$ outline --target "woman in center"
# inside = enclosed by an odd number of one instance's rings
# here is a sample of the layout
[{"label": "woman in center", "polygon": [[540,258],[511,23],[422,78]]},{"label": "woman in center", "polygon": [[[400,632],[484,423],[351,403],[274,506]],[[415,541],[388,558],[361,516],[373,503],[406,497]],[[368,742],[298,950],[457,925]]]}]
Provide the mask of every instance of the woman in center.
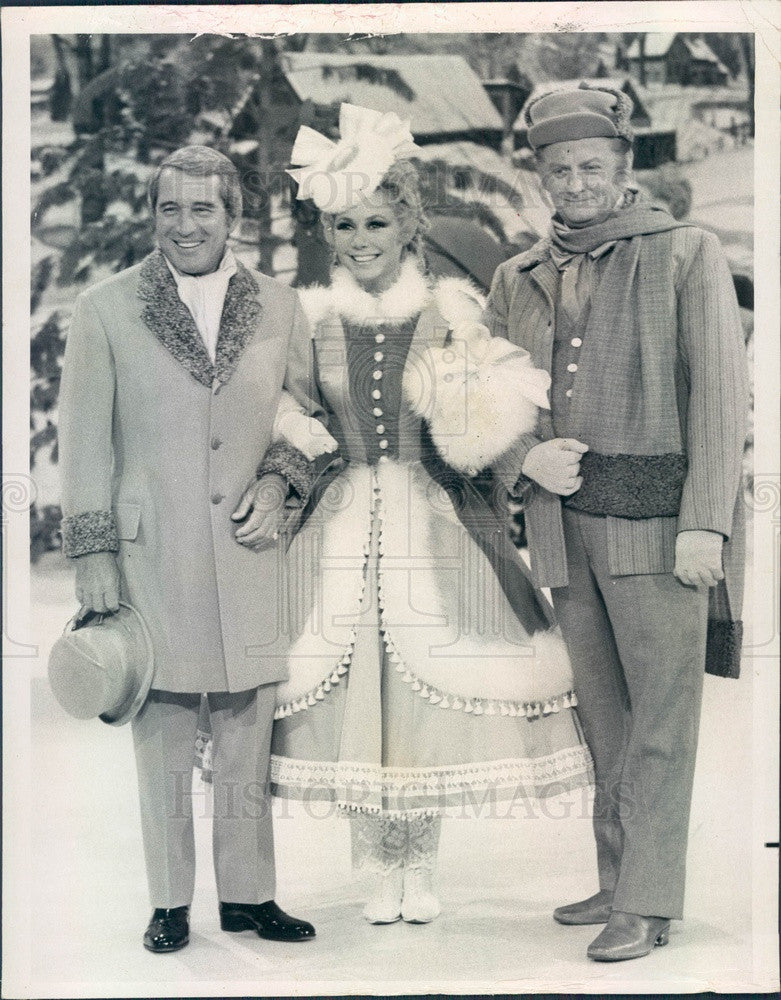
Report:
[{"label": "woman in center", "polygon": [[352,818],[353,862],[373,872],[376,880],[363,914],[372,923],[429,922],[441,909],[432,885],[443,812],[487,809],[493,800],[554,795],[590,780],[591,762],[578,725],[568,657],[541,594],[535,592],[507,532],[506,494],[486,472],[519,435],[533,429],[538,405],[546,406],[547,375],[531,367],[528,356],[499,338],[491,341],[481,322],[482,297],[467,281],[427,275],[421,241],[426,225],[408,128],[395,116],[343,105],[339,145],[303,128],[293,152],[300,197],[315,198],[334,257],[332,284],[300,293],[313,330],[318,385],[342,461],[315,506],[311,499],[286,560],[290,680],[280,685],[272,748],[272,782],[277,795],[335,800]]}]

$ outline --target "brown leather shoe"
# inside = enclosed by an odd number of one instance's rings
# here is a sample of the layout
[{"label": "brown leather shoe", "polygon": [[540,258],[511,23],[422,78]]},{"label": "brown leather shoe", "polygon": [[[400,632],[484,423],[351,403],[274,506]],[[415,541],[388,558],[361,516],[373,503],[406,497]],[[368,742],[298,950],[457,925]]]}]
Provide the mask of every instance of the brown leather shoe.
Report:
[{"label": "brown leather shoe", "polygon": [[645,916],[613,910],[605,927],[587,949],[587,956],[596,961],[622,961],[646,956],[656,947],[668,944],[670,920],[666,918]]},{"label": "brown leather shoe", "polygon": [[554,920],[565,925],[582,925],[606,923],[610,916],[614,892],[607,890],[601,890],[587,899],[581,901],[556,908],[553,913]]}]

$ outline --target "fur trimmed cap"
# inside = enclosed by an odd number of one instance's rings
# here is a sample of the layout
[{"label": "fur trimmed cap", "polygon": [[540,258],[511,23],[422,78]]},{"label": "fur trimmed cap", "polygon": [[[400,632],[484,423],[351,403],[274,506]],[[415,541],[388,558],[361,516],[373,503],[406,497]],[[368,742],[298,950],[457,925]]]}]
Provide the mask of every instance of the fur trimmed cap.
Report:
[{"label": "fur trimmed cap", "polygon": [[556,142],[599,137],[613,138],[620,137],[632,142],[633,133],[630,123],[633,106],[631,99],[622,92],[607,88],[597,88],[581,82],[578,88],[552,91],[541,96],[528,105],[525,113],[529,144],[534,150]]}]

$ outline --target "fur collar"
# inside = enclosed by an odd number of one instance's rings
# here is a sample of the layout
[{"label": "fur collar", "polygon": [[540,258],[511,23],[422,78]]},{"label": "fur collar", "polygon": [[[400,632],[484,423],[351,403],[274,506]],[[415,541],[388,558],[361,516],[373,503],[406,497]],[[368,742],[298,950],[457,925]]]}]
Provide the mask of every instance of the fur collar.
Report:
[{"label": "fur collar", "polygon": [[394,284],[382,294],[375,296],[363,290],[349,272],[341,267],[335,269],[331,285],[327,287],[316,286],[298,291],[302,306],[314,330],[317,324],[335,314],[351,322],[383,322],[388,320],[405,321],[417,315],[426,307],[433,303],[451,328],[462,322],[479,320],[484,304],[484,299],[476,287],[466,280],[452,277],[443,277],[431,283],[421,272],[413,260],[409,258],[403,263],[400,276]]},{"label": "fur collar", "polygon": [[432,299],[428,283],[412,258],[408,258],[402,263],[400,275],[391,287],[378,295],[373,295],[362,288],[346,268],[336,267],[329,288],[315,287],[300,292],[302,305],[313,327],[328,316],[336,314],[349,321],[360,323],[379,323],[394,320],[401,322],[419,314]]},{"label": "fur collar", "polygon": [[485,299],[481,292],[467,279],[452,277],[442,277],[436,281],[433,290],[433,299],[439,313],[448,325],[450,329],[454,329],[462,323],[480,323],[485,305]]},{"label": "fur collar", "polygon": [[155,249],[141,265],[138,295],[146,304],[142,313],[142,320],[178,362],[184,366],[197,381],[210,388],[216,379],[222,383],[228,382],[245,347],[256,331],[262,308],[256,298],[259,288],[254,276],[238,261],[237,272],[230,280],[225,297],[216,349],[216,361],[212,364],[190,312],[178,296],[175,281],[160,249]]}]

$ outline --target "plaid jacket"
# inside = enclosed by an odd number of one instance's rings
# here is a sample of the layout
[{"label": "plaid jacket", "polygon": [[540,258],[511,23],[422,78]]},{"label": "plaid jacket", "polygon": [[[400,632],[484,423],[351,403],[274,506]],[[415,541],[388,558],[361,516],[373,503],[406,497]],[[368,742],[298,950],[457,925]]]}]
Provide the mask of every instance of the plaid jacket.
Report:
[{"label": "plaid jacket", "polygon": [[[673,261],[673,287],[658,314],[659,331],[677,330],[676,390],[668,401],[671,410],[678,406],[687,465],[679,516],[632,518],[607,516],[610,572],[619,575],[671,572],[674,568],[676,535],[680,530],[699,529],[718,531],[728,539],[724,555],[731,618],[737,618],[742,601],[742,570],[744,558],[743,507],[739,490],[748,401],[744,339],[731,276],[717,238],[693,226],[637,238],[666,241]],[[497,268],[486,311],[486,321],[494,335],[501,335],[530,352],[534,364],[550,372],[557,296],[560,273],[552,261],[546,240]],[[563,587],[568,581],[560,498],[534,484],[527,499],[526,520],[533,576],[538,586]],[[554,436],[549,412],[542,411],[535,434],[526,435],[504,455],[495,470],[509,491],[515,491],[523,462],[531,447]],[[588,386],[578,381],[581,409],[591,407],[596,418],[610,409],[610,400],[591,395]],[[586,339],[608,335],[589,321]],[[598,288],[592,304],[596,307],[601,293]]]}]

